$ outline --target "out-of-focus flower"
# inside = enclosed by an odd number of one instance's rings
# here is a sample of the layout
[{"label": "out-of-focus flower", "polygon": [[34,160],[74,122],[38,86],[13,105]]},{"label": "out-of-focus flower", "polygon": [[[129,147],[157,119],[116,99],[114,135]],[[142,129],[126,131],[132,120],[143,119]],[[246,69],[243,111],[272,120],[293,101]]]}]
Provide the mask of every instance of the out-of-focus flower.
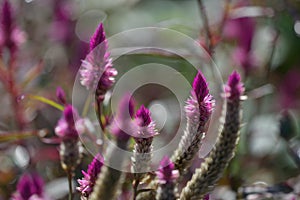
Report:
[{"label": "out-of-focus flower", "polygon": [[54,18],[50,28],[50,37],[56,41],[62,42],[66,44],[69,44],[72,40],[74,36],[75,24],[75,23],[71,18],[71,10],[72,6],[71,6],[70,2],[62,0],[55,0],[54,3],[53,16]]},{"label": "out-of-focus flower", "polygon": [[175,166],[168,157],[164,157],[160,163],[160,165],[158,170],[156,173],[158,180],[159,186],[157,192],[156,199],[159,200],[176,200],[175,189],[175,181],[179,176],[179,171],[175,169]]},{"label": "out-of-focus flower", "polygon": [[55,129],[55,134],[56,132],[57,136],[61,137],[62,139],[73,138],[77,139],[79,135],[80,134],[84,132],[84,126],[83,121],[79,116],[75,108],[72,107],[74,106],[68,105],[67,105],[64,110],[63,113],[63,117],[59,120],[57,125]]},{"label": "out-of-focus flower", "polygon": [[300,71],[298,70],[292,70],[286,74],[279,88],[279,99],[281,108],[284,109],[296,108],[300,106],[299,102],[300,96],[300,78],[299,80],[300,75]]},{"label": "out-of-focus flower", "polygon": [[112,134],[115,135],[117,140],[122,140],[125,142],[129,141],[130,136],[136,129],[137,128],[133,122],[134,121],[130,118],[135,115],[134,114],[134,102],[130,95],[126,95],[121,99],[116,116],[114,118],[110,128]]},{"label": "out-of-focus flower", "polygon": [[[255,21],[253,18],[249,17],[240,17],[236,18],[230,18],[226,21],[223,32],[225,38],[232,39],[236,41],[237,42],[237,46],[233,52],[232,55],[233,60],[236,65],[243,68],[246,74],[247,74],[255,67],[256,63],[256,59],[252,51],[252,42],[254,37],[255,31]],[[238,7],[240,6],[242,5],[238,5]]]},{"label": "out-of-focus flower", "polygon": [[21,176],[17,185],[17,190],[13,196],[12,195],[12,200],[41,200],[50,199],[44,195],[44,182],[40,176],[36,174],[25,174]]},{"label": "out-of-focus flower", "polygon": [[101,102],[104,98],[106,92],[110,89],[113,84],[115,80],[115,76],[117,75],[117,71],[112,65],[112,60],[110,57],[110,53],[107,51],[108,47],[107,40],[105,34],[104,28],[102,22],[98,27],[91,39],[90,44],[90,52],[84,61],[82,61],[82,65],[80,71],[81,79],[81,84],[88,89],[96,89],[96,96]]},{"label": "out-of-focus flower", "polygon": [[56,92],[56,96],[59,102],[59,103],[66,104],[66,95],[64,91],[61,87],[57,87]]},{"label": "out-of-focus flower", "polygon": [[94,158],[92,162],[89,164],[87,172],[86,172],[82,170],[82,174],[85,176],[81,179],[79,179],[77,180],[80,186],[76,188],[81,194],[82,196],[87,197],[91,194],[99,173],[100,173],[104,161],[102,156],[99,154],[97,154]]},{"label": "out-of-focus flower", "polygon": [[55,133],[62,139],[60,145],[60,157],[62,168],[69,173],[72,173],[80,162],[81,161],[82,153],[82,148],[81,144],[79,140],[79,134],[83,133],[85,129],[85,127],[83,121],[79,116],[75,108],[74,109],[71,105],[67,105],[64,110],[63,113],[63,117],[59,120],[57,125],[55,129]]},{"label": "out-of-focus flower", "polygon": [[242,82],[241,83],[241,78],[239,74],[235,71],[230,75],[230,76],[228,80],[227,86],[226,84],[224,91],[225,89],[225,95],[228,100],[239,100],[239,99],[244,92],[244,86]]},{"label": "out-of-focus flower", "polygon": [[1,19],[0,30],[0,49],[4,48],[8,48],[11,54],[14,54],[18,47],[18,46],[24,42],[26,37],[24,32],[22,31],[15,25],[13,12],[12,9],[10,2],[8,0],[4,0],[2,6],[1,10],[1,14],[0,21]]},{"label": "out-of-focus flower", "polygon": [[161,160],[160,165],[160,166],[156,174],[160,183],[165,184],[168,182],[171,182],[175,180],[179,177],[179,171],[175,169],[175,166],[173,162],[166,156]]}]

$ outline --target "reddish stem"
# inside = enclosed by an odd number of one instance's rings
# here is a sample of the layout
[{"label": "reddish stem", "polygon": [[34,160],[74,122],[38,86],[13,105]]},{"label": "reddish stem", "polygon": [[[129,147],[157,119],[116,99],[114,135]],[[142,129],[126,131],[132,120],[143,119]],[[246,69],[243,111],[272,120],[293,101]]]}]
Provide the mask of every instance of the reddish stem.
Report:
[{"label": "reddish stem", "polygon": [[25,122],[24,111],[22,106],[20,103],[20,94],[19,89],[16,84],[14,74],[15,70],[15,66],[14,60],[16,60],[12,57],[11,56],[11,60],[9,63],[9,67],[7,72],[7,76],[6,83],[3,84],[6,86],[7,91],[10,95],[14,112],[16,122],[19,130],[23,130],[25,128],[26,120]]}]

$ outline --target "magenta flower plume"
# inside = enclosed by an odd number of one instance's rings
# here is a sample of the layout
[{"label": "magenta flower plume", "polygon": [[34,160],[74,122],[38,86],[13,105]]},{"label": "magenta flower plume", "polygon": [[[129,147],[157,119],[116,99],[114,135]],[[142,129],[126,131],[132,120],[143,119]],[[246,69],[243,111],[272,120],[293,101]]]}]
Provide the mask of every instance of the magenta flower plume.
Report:
[{"label": "magenta flower plume", "polygon": [[158,187],[156,197],[155,199],[160,200],[175,200],[177,199],[175,193],[175,181],[179,176],[179,171],[175,169],[175,165],[174,164],[169,158],[165,156],[160,163],[160,165],[158,170],[156,173],[158,180]]},{"label": "magenta flower plume", "polygon": [[134,127],[133,122],[131,118],[134,114],[134,102],[130,95],[125,95],[121,100],[115,117],[111,125],[110,129],[112,134],[115,135],[117,140],[124,140],[122,141],[126,142],[129,140],[130,136],[128,133],[133,131]]},{"label": "magenta flower plume", "polygon": [[148,126],[151,122],[152,120],[150,115],[150,111],[142,105],[138,111],[137,110],[136,117],[138,119],[140,119],[139,122],[140,120],[139,125],[142,126]]},{"label": "magenta flower plume", "polygon": [[79,134],[83,133],[85,129],[84,122],[79,116],[75,108],[70,105],[66,105],[63,114],[56,127],[55,130],[56,135],[61,139],[60,147],[59,151],[61,164],[62,168],[68,173],[73,172],[77,166],[80,162],[82,157],[82,148],[81,143],[79,140]]},{"label": "magenta flower plume", "polygon": [[44,197],[44,182],[42,178],[39,175],[35,174],[25,174],[21,176],[17,185],[17,190],[13,196],[12,197],[13,200],[22,200],[41,199],[46,199],[46,197]]},{"label": "magenta flower plume", "polygon": [[189,167],[193,159],[196,155],[200,147],[202,141],[209,125],[209,120],[211,116],[215,103],[213,97],[209,93],[208,84],[203,74],[199,71],[196,76],[193,83],[193,89],[185,107],[185,109],[187,120],[187,124],[185,132],[180,141],[179,146],[176,150],[171,158],[177,168],[182,175],[183,171]]},{"label": "magenta flower plume", "polygon": [[56,92],[56,96],[59,102],[59,103],[66,104],[66,95],[64,91],[61,87],[57,87]]},{"label": "magenta flower plume", "polygon": [[199,70],[193,82],[193,91],[194,91],[196,96],[198,100],[198,102],[202,102],[204,99],[209,93],[208,84],[205,78],[201,72]]},{"label": "magenta flower plume", "polygon": [[117,70],[113,67],[112,62],[108,48],[107,40],[105,34],[104,28],[102,22],[96,30],[90,41],[90,52],[86,59],[82,61],[82,65],[80,71],[81,78],[80,79],[82,85],[89,89],[96,89],[96,95],[98,100],[102,101],[107,91],[111,88],[115,81],[115,77],[117,74]]},{"label": "magenta flower plume", "polygon": [[12,8],[10,3],[8,0],[4,0],[1,11],[1,16],[0,21],[1,19],[0,32],[0,47],[6,47],[11,51],[9,52],[14,53],[19,45],[20,44],[25,41],[25,35],[19,28],[15,26],[14,22],[14,18]]},{"label": "magenta flower plume", "polygon": [[76,139],[78,138],[79,134],[83,133],[84,129],[83,126],[83,122],[81,118],[79,118],[79,116],[76,110],[73,106],[69,105],[67,105],[64,110],[62,118],[59,120],[57,125],[55,129],[55,133],[60,137],[63,139],[73,138]]},{"label": "magenta flower plume", "polygon": [[241,95],[244,93],[244,87],[242,81],[241,83],[241,78],[239,74],[235,71],[229,76],[227,84],[225,87],[225,94],[229,101],[230,100],[239,100]]},{"label": "magenta flower plume", "polygon": [[[252,48],[252,44],[255,33],[255,26],[256,26],[254,18],[246,17],[240,17],[238,18],[230,19],[226,21],[224,28],[224,37],[229,39],[233,39],[237,41],[237,46],[233,52],[232,55],[233,60],[235,64],[241,67],[245,70],[246,74],[250,72],[256,64],[256,59],[253,53]],[[241,5],[237,6],[240,7]]]},{"label": "magenta flower plume", "polygon": [[99,173],[100,173],[104,162],[103,157],[99,154],[97,154],[94,158],[92,162],[89,164],[87,172],[86,172],[82,170],[82,174],[85,176],[81,179],[79,179],[77,180],[80,186],[76,188],[81,194],[82,196],[87,197],[91,194]]},{"label": "magenta flower plume", "polygon": [[149,110],[143,105],[138,109],[140,110],[137,110],[135,118],[137,127],[137,132],[135,135],[135,139],[137,143],[139,139],[147,139],[147,138],[151,139],[149,146],[151,144],[153,136],[157,135],[158,134],[155,127],[155,123],[151,118],[151,114]]},{"label": "magenta flower plume", "polygon": [[90,51],[91,51],[95,48],[100,44],[103,42],[107,43],[106,42],[106,37],[103,25],[103,23],[100,23],[98,27],[95,32],[90,41]]},{"label": "magenta flower plume", "polygon": [[[209,119],[211,114],[212,113],[215,102],[209,92],[208,84],[203,74],[199,71],[198,72],[193,83],[193,89],[191,98],[187,101],[186,112],[188,116],[195,119],[199,119],[199,126],[204,126]],[[193,117],[194,114],[198,115],[198,117]],[[197,105],[198,103],[198,107],[197,109]]]},{"label": "magenta flower plume", "polygon": [[172,182],[179,177],[179,173],[178,170],[175,169],[175,166],[173,162],[166,156],[161,160],[160,165],[158,171],[157,170],[156,174],[160,183],[164,184],[170,182]]},{"label": "magenta flower plume", "polygon": [[[152,158],[153,144],[152,146],[153,137],[158,134],[155,125],[156,124],[152,121],[150,111],[142,105],[136,113],[135,120],[136,124],[135,125],[134,135],[134,139],[136,143],[134,147],[133,154],[132,159],[131,157],[132,163],[132,171],[135,173],[141,173],[148,172],[150,168]],[[136,179],[140,179],[143,175],[144,174],[136,174]]]}]

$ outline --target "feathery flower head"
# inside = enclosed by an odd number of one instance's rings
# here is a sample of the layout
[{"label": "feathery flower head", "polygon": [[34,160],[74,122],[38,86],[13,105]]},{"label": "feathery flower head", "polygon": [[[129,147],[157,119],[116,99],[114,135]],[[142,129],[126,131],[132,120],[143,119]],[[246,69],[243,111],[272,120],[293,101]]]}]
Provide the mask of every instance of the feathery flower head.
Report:
[{"label": "feathery flower head", "polygon": [[105,34],[104,28],[102,22],[96,30],[90,41],[90,52],[86,59],[82,61],[82,65],[80,71],[81,78],[80,80],[82,85],[89,89],[96,89],[96,94],[100,101],[104,100],[105,93],[111,88],[115,81],[115,77],[117,74],[117,70],[113,67],[112,62],[108,48],[107,40]]},{"label": "feathery flower head", "polygon": [[17,185],[17,190],[15,194],[13,195],[12,199],[15,200],[24,200],[39,199],[43,199],[42,196],[43,198],[44,183],[42,179],[39,175],[35,174],[25,174],[21,176]]},{"label": "feathery flower head", "polygon": [[100,44],[103,42],[106,42],[106,37],[103,25],[103,23],[100,23],[94,34],[91,38],[90,43],[90,51],[91,51],[95,48]]},{"label": "feathery flower head", "polygon": [[76,188],[82,194],[82,196],[87,197],[91,194],[99,173],[101,172],[101,169],[103,165],[104,161],[103,157],[99,154],[97,154],[94,158],[92,162],[89,164],[87,172],[86,172],[82,170],[82,174],[85,176],[81,179],[79,179],[77,180],[80,186]]},{"label": "feathery flower head", "polygon": [[[137,110],[135,117],[136,128],[135,139],[137,139],[136,143],[137,142],[139,142],[138,138],[151,138],[156,135],[158,134],[155,126],[156,126],[155,122],[151,120],[151,114],[149,110],[143,105]],[[151,145],[151,142],[150,143]]]},{"label": "feathery flower head", "polygon": [[143,104],[138,111],[137,109],[136,116],[136,118],[139,119],[139,125],[142,126],[148,126],[151,122],[152,120],[150,115],[150,111],[146,108],[145,107]]},{"label": "feathery flower head", "polygon": [[179,176],[179,171],[177,170],[175,170],[175,166],[173,162],[166,156],[161,160],[160,165],[160,166],[156,174],[158,178],[160,183],[163,184],[168,183],[166,182],[171,182],[178,178]]},{"label": "feathery flower head", "polygon": [[193,86],[193,91],[198,100],[198,102],[203,102],[204,98],[209,94],[208,84],[203,74],[199,71],[198,72],[195,78],[194,77]]},{"label": "feathery flower head", "polygon": [[203,74],[199,71],[198,72],[193,83],[193,88],[191,97],[187,100],[187,104],[185,108],[186,113],[189,118],[194,119],[198,119],[199,117],[200,122],[204,124],[208,121],[213,110],[215,103],[214,99],[213,99],[212,95],[209,94],[209,91],[208,84]]},{"label": "feathery flower head", "polygon": [[111,133],[116,136],[117,139],[120,140],[124,140],[125,142],[129,140],[130,136],[127,132],[130,131],[130,132],[133,131],[134,128],[133,123],[131,117],[134,116],[134,102],[130,95],[128,94],[127,93],[121,100],[119,104],[117,113],[111,125]]},{"label": "feathery flower head", "polygon": [[66,104],[66,95],[64,91],[61,87],[57,87],[56,92],[56,96],[59,102],[63,104]]},{"label": "feathery flower head", "polygon": [[55,133],[60,137],[64,139],[67,138],[78,138],[78,135],[82,133],[83,133],[84,129],[83,121],[79,116],[76,110],[73,106],[69,105],[67,105],[64,110],[62,118],[59,120],[57,125],[55,129]]},{"label": "feathery flower head", "polygon": [[235,71],[229,76],[228,81],[225,87],[225,96],[230,100],[239,100],[241,95],[242,95],[244,91],[244,87],[242,81],[241,83],[241,78],[239,74]]}]

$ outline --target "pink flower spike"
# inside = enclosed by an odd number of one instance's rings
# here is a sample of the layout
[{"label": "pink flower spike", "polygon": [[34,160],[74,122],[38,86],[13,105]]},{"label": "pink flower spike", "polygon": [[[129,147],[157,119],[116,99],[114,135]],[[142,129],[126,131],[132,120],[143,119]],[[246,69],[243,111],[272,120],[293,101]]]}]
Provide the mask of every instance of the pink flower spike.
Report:
[{"label": "pink flower spike", "polygon": [[[209,91],[208,84],[203,74],[199,71],[196,76],[193,83],[193,89],[191,97],[187,100],[187,104],[185,108],[186,113],[189,118],[196,123],[200,124],[200,126],[204,126],[208,121],[212,113],[213,109],[215,105],[215,101],[211,95],[210,96]],[[200,120],[195,120],[198,119]]]},{"label": "pink flower spike", "polygon": [[83,125],[83,121],[79,116],[76,110],[73,106],[69,105],[67,105],[64,110],[62,118],[59,120],[57,125],[55,129],[55,134],[64,139],[67,138],[78,138],[79,134],[83,133],[84,130]]},{"label": "pink flower spike", "polygon": [[150,111],[142,105],[138,111],[137,110],[136,117],[139,121],[139,125],[142,126],[148,126],[151,122],[152,120],[150,115]]},{"label": "pink flower spike", "polygon": [[97,154],[94,158],[92,162],[89,164],[87,172],[86,172],[82,170],[82,174],[85,176],[81,179],[79,179],[77,180],[80,186],[76,188],[80,193],[81,191],[82,196],[87,197],[91,194],[99,173],[101,172],[101,169],[103,165],[104,161],[103,157],[99,154]]},{"label": "pink flower spike", "polygon": [[47,199],[44,194],[44,182],[42,178],[39,175],[35,174],[26,174],[22,175],[18,182],[17,187],[17,191],[13,194],[12,199],[13,200],[21,200],[40,199]]},{"label": "pink flower spike", "polygon": [[103,23],[100,23],[98,27],[92,37],[90,41],[90,51],[91,51],[95,48],[100,44],[106,40],[106,38],[104,30]]},{"label": "pink flower spike", "polygon": [[164,184],[168,182],[172,182],[173,181],[179,177],[179,173],[178,170],[175,170],[175,166],[173,162],[166,156],[161,160],[160,165],[160,166],[156,174],[159,180],[162,184]]},{"label": "pink flower spike", "polygon": [[87,56],[85,60],[82,61],[82,64],[79,72],[81,76],[80,79],[81,84],[87,88],[88,90],[92,90],[96,89],[96,95],[99,102],[103,101],[106,93],[113,85],[115,81],[115,76],[117,76],[117,71],[114,67],[113,69],[112,60],[110,57],[110,52],[108,51],[108,47],[107,40],[105,36],[105,33],[102,22],[95,32],[91,39],[90,44],[90,52]]},{"label": "pink flower spike", "polygon": [[235,71],[229,76],[227,84],[225,87],[225,91],[226,97],[230,100],[240,100],[241,95],[243,94],[245,89],[244,88],[242,81],[241,83],[241,78],[239,74]]},{"label": "pink flower spike", "polygon": [[204,99],[209,93],[208,84],[204,76],[201,72],[202,71],[198,71],[198,72],[194,80],[193,85],[193,91],[194,91],[197,98],[199,102],[202,102]]},{"label": "pink flower spike", "polygon": [[111,125],[111,133],[116,136],[117,140],[124,140],[125,143],[129,140],[130,136],[129,131],[131,134],[133,130],[134,131],[135,126],[134,128],[133,122],[131,118],[134,114],[133,112],[134,110],[134,102],[130,95],[126,94],[121,100],[118,108],[117,113]]}]

